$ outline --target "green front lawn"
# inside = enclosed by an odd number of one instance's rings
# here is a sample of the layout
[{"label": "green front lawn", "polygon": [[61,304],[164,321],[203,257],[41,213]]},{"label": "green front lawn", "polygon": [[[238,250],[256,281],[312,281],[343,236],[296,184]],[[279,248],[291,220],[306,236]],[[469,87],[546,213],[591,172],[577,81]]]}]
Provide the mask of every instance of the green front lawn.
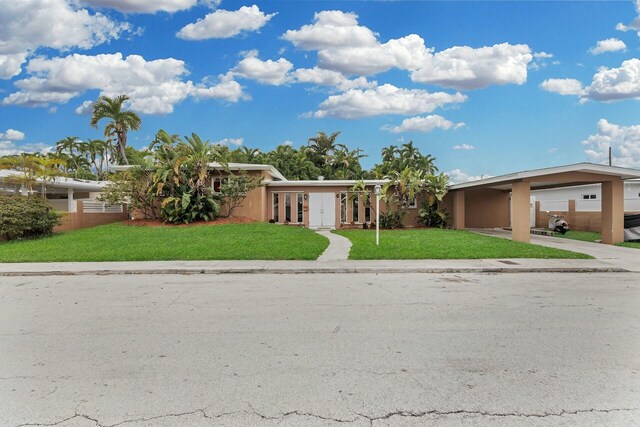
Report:
[{"label": "green front lawn", "polygon": [[[555,237],[565,238],[569,239],[585,241],[590,242],[595,242],[601,240],[601,234],[597,232],[579,231],[569,231],[564,235],[557,233],[556,232]],[[622,242],[615,245],[620,246],[640,249],[640,242]]]},{"label": "green front lawn", "polygon": [[586,259],[593,258],[584,254],[518,242],[496,237],[492,237],[461,230],[423,229],[403,229],[399,230],[380,230],[380,246],[375,246],[375,230],[343,230],[335,232],[350,239],[353,245],[350,254],[350,259],[360,260],[369,259],[484,259],[507,258],[563,258]]},{"label": "green front lawn", "polygon": [[304,228],[262,223],[247,223],[243,224],[203,225],[184,227],[129,226],[122,224],[112,224],[56,234],[51,237],[34,240],[0,242],[0,262],[104,261],[196,260],[315,260],[328,245],[328,239]]}]

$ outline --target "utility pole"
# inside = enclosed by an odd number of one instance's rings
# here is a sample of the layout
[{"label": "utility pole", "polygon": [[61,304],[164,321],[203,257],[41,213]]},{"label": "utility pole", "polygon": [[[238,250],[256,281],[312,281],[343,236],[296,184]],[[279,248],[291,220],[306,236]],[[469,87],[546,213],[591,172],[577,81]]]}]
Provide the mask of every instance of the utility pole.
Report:
[{"label": "utility pole", "polygon": [[608,154],[609,152],[609,158],[608,156],[609,162],[609,166],[612,166],[612,148],[610,145],[609,149]]}]

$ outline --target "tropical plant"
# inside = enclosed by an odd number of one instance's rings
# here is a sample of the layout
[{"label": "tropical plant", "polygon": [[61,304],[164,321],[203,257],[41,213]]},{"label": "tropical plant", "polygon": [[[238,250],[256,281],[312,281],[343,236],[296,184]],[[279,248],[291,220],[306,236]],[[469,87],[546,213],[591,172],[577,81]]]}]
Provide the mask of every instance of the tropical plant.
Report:
[{"label": "tropical plant", "polygon": [[126,153],[127,141],[127,135],[129,130],[138,130],[141,125],[141,119],[135,112],[124,110],[122,105],[130,98],[126,95],[120,95],[113,98],[102,96],[94,103],[92,116],[90,121],[90,125],[97,128],[99,121],[103,119],[110,119],[110,121],[105,127],[104,135],[108,138],[115,137],[116,141],[116,158],[123,164],[128,165],[129,163]]},{"label": "tropical plant", "polygon": [[213,195],[210,188],[207,184],[209,163],[213,162],[222,163],[215,146],[208,141],[204,141],[195,133],[185,138],[186,142],[176,135],[169,135],[165,130],[160,130],[151,146],[155,153],[152,180],[149,192],[161,200],[160,216],[166,221],[175,223],[180,222],[188,223],[197,220],[209,221],[216,218],[219,213],[219,202],[218,197]]},{"label": "tropical plant", "polygon": [[135,167],[128,170],[119,172],[110,176],[109,182],[105,187],[97,199],[111,205],[127,204],[132,217],[140,215],[144,218],[157,219],[157,207],[155,194],[148,190],[152,187],[153,181],[153,170],[149,167]]}]

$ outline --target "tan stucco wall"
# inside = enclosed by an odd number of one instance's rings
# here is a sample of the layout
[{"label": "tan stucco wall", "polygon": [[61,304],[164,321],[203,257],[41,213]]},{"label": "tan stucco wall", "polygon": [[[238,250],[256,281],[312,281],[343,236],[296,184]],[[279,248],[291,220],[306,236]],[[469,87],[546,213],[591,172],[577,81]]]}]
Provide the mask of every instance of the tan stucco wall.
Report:
[{"label": "tan stucco wall", "polygon": [[[510,195],[508,191],[488,189],[468,189],[464,191],[464,228],[485,228],[508,227],[510,224],[509,211],[510,213]],[[455,215],[454,204],[455,192],[448,192],[443,201],[443,206],[451,216],[450,224],[455,221]]]}]

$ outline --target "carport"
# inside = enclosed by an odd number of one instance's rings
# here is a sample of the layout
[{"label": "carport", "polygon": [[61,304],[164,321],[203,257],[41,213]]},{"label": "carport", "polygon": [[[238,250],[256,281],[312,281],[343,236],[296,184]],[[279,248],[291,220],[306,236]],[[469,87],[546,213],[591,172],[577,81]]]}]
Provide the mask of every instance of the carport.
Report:
[{"label": "carport", "polygon": [[453,227],[457,229],[476,228],[512,227],[512,240],[530,242],[530,193],[532,189],[545,189],[596,183],[601,184],[602,192],[601,206],[602,218],[601,234],[603,243],[613,244],[624,241],[624,180],[640,178],[640,170],[588,163],[575,164],[521,172],[453,185],[451,186],[447,204],[453,218]]}]

